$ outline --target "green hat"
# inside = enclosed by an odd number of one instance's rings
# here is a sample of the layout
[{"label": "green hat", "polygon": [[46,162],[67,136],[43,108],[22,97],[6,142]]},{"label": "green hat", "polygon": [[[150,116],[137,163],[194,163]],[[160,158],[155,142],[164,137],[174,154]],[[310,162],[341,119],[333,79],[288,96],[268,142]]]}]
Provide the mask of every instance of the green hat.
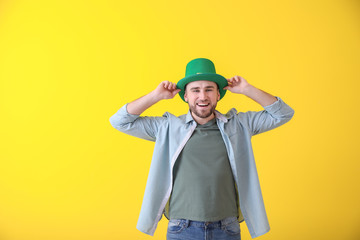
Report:
[{"label": "green hat", "polygon": [[220,100],[224,96],[226,92],[223,88],[228,85],[227,79],[219,74],[216,74],[215,67],[212,61],[208,59],[204,58],[199,58],[191,60],[187,65],[186,68],[185,78],[181,79],[177,84],[177,88],[182,90],[178,93],[184,102],[185,101],[184,97],[186,84],[194,81],[205,80],[214,82],[218,85],[220,94]]}]

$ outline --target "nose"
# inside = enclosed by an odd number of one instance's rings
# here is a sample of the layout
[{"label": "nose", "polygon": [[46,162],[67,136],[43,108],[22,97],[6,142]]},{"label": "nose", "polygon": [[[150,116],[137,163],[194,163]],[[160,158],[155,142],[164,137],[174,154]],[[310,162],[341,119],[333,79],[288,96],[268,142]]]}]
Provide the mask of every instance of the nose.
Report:
[{"label": "nose", "polygon": [[200,92],[199,96],[200,100],[206,100],[206,92],[204,91],[200,91]]}]

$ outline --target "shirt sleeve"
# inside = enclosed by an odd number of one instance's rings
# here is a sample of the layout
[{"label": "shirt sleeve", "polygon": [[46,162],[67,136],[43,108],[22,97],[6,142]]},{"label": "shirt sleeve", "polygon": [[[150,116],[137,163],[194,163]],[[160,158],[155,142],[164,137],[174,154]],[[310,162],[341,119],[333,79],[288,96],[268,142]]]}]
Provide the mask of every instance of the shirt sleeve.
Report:
[{"label": "shirt sleeve", "polygon": [[146,117],[148,116],[141,117],[140,115],[130,114],[127,110],[127,104],[126,104],[118,110],[114,115],[110,117],[110,122],[113,127],[118,130],[129,135],[151,141],[155,141],[159,127],[162,124],[166,121],[166,117]]},{"label": "shirt sleeve", "polygon": [[264,107],[264,111],[250,111],[243,113],[238,113],[239,120],[248,128],[252,135],[254,135],[265,132],[280,126],[286,123],[292,118],[294,114],[294,110],[289,106],[280,98],[276,96],[277,101],[270,105]]}]

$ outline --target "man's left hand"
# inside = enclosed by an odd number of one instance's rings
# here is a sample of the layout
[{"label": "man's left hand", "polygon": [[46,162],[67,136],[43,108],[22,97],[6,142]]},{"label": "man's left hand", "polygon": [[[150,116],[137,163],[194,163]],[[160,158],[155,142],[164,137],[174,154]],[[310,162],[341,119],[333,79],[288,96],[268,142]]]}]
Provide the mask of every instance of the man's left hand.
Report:
[{"label": "man's left hand", "polygon": [[240,76],[235,76],[227,80],[228,82],[228,86],[222,88],[228,90],[233,93],[244,94],[249,86],[251,86],[245,79]]}]

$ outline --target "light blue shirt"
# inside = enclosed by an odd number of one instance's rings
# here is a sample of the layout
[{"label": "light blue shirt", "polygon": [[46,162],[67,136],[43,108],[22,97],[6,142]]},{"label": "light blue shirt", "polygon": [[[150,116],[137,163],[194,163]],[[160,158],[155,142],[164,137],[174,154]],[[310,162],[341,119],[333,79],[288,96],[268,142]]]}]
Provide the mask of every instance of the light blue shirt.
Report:
[{"label": "light blue shirt", "polygon": [[[173,169],[175,162],[181,151],[192,134],[197,124],[189,112],[178,117],[166,112],[160,117],[143,117],[127,113],[127,103],[109,118],[111,125],[116,129],[124,133],[147,140],[155,141],[154,151],[150,168],[142,205],[136,229],[153,236],[158,223],[161,218],[172,191]],[[285,103],[277,96],[277,101],[260,111],[237,112],[234,108],[224,115],[216,111],[216,120],[227,150],[231,168],[238,191],[238,195],[240,210],[252,238],[265,234],[270,230],[259,182],[251,141],[252,136],[275,128],[289,121],[294,116],[294,110]]]}]

